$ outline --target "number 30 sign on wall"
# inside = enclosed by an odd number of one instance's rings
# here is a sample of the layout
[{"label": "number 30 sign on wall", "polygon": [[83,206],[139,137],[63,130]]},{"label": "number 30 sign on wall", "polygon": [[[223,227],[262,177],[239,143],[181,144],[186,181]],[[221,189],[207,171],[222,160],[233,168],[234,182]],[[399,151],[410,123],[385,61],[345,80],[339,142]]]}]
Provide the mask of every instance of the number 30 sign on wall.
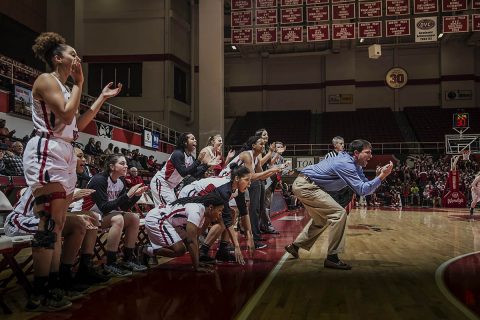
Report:
[{"label": "number 30 sign on wall", "polygon": [[396,67],[389,70],[386,75],[386,82],[389,87],[393,89],[399,89],[403,87],[407,84],[408,78],[407,72],[402,68]]}]

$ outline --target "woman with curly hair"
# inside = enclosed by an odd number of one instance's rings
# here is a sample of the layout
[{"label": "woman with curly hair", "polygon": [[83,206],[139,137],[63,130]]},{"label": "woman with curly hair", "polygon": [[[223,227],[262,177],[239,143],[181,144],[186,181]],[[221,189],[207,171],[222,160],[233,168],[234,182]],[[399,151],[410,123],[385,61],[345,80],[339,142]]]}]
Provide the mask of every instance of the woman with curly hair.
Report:
[{"label": "woman with curly hair", "polygon": [[[72,144],[78,137],[78,131],[84,129],[93,118],[107,99],[117,95],[121,89],[121,85],[112,89],[112,82],[107,85],[88,111],[79,116],[78,111],[84,79],[80,59],[74,48],[67,44],[64,38],[55,33],[49,32],[38,35],[32,48],[37,57],[49,65],[53,72],[41,74],[35,81],[32,90],[33,102],[32,113],[35,135],[27,144],[23,159],[26,182],[32,189],[35,200],[35,212],[41,218],[32,243],[32,249],[34,269],[34,278],[33,291],[27,304],[27,309],[33,311],[43,310],[54,311],[68,308],[71,304],[58,288],[58,276],[61,247],[61,235],[65,222],[68,205],[71,201],[76,183],[76,158]],[[74,82],[71,90],[65,83],[70,76]]]}]

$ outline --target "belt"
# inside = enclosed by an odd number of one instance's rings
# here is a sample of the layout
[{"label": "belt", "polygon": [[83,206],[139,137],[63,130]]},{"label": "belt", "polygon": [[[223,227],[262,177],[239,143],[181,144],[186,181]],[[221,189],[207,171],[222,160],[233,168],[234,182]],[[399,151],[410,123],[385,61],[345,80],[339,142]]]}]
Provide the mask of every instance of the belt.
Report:
[{"label": "belt", "polygon": [[314,183],[309,177],[304,174],[300,173],[298,176],[303,178],[309,182],[312,183]]}]

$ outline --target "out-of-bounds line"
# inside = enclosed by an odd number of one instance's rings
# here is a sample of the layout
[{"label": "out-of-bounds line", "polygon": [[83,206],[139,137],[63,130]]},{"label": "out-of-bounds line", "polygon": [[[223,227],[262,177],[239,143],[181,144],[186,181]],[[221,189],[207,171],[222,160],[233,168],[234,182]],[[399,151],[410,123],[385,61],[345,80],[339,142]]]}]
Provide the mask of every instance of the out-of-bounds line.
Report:
[{"label": "out-of-bounds line", "polygon": [[436,283],[439,289],[445,297],[445,298],[462,312],[470,319],[475,320],[479,320],[480,318],[476,315],[461,302],[454,296],[446,286],[443,280],[443,276],[444,272],[448,265],[464,257],[480,253],[480,251],[466,254],[451,259],[441,264],[436,270],[435,275]]}]

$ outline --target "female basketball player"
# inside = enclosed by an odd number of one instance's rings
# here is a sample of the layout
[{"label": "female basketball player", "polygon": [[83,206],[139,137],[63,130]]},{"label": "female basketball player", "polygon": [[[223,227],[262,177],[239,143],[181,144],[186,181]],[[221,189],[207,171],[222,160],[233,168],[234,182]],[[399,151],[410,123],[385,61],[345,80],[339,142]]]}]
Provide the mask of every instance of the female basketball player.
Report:
[{"label": "female basketball player", "polygon": [[[27,144],[23,159],[26,182],[32,189],[40,221],[32,243],[34,266],[34,288],[28,304],[29,310],[44,307],[50,310],[62,310],[71,304],[60,294],[46,288],[49,274],[55,275],[59,269],[61,243],[60,239],[65,220],[65,214],[72,197],[76,182],[76,160],[71,143],[77,138],[79,129],[84,128],[95,115],[106,100],[117,95],[121,88],[110,89],[111,84],[107,85],[89,110],[79,117],[77,126],[77,116],[84,78],[79,58],[75,49],[65,43],[65,39],[55,33],[42,33],[36,40],[32,48],[36,56],[48,64],[53,72],[42,74],[35,80],[32,91],[33,101],[32,118],[36,134]],[[70,76],[74,82],[73,87],[71,91],[65,84]]]},{"label": "female basketball player", "polygon": [[235,150],[230,150],[228,154],[226,159],[223,159],[222,150],[223,140],[220,134],[209,137],[207,142],[207,146],[200,151],[200,155],[199,158],[203,156],[204,162],[208,163],[210,161],[217,158],[222,162],[210,169],[205,173],[205,177],[218,176],[221,171],[225,166],[233,158],[235,154]]}]

